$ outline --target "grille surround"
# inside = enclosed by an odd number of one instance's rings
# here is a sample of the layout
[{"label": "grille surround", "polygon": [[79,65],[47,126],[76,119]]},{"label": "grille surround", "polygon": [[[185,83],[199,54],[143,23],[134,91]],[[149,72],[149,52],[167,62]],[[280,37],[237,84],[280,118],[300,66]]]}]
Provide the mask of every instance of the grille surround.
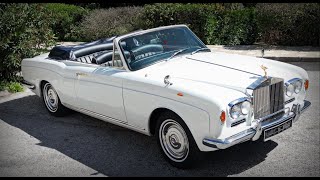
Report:
[{"label": "grille surround", "polygon": [[252,95],[253,111],[254,119],[259,119],[274,113],[278,111],[280,111],[280,113],[278,113],[265,120],[269,120],[282,115],[283,114],[280,110],[284,110],[284,80],[280,78],[271,77],[265,78],[266,77],[261,77],[251,85],[247,88],[253,90]]}]

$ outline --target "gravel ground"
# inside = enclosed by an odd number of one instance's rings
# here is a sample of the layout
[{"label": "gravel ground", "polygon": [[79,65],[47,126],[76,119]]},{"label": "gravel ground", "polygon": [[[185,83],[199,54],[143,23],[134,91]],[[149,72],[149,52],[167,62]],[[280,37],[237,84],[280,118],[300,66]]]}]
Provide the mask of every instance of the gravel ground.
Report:
[{"label": "gravel ground", "polygon": [[311,101],[312,105],[290,129],[276,136],[271,140],[264,143],[254,142],[246,142],[228,149],[205,154],[205,160],[196,168],[189,170],[180,170],[169,165],[161,156],[154,138],[143,135],[136,132],[101,121],[79,113],[75,113],[63,118],[58,118],[50,116],[39,98],[29,91],[18,93],[0,98],[0,176],[319,176],[320,163],[319,136],[319,75],[320,63],[294,63],[308,70],[310,81],[310,87],[307,99]]}]

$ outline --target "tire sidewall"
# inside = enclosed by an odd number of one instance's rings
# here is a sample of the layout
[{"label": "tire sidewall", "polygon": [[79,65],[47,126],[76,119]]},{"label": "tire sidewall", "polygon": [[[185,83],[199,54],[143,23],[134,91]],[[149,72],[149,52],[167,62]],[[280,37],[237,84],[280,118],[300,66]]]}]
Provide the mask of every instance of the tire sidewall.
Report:
[{"label": "tire sidewall", "polygon": [[[44,83],[41,89],[42,93],[42,98],[44,105],[49,113],[54,116],[59,117],[64,116],[68,114],[69,109],[65,107],[61,104],[60,98],[57,92],[53,86],[53,85],[48,82],[47,82],[45,83]],[[52,90],[53,90],[57,97],[57,102],[58,100],[57,107],[56,111],[52,111],[48,108],[46,103],[45,94],[43,94],[48,92],[45,92],[45,87],[46,85],[50,85]]]},{"label": "tire sidewall", "polygon": [[[198,159],[200,156],[200,151],[197,145],[196,144],[194,139],[186,124],[184,122],[179,116],[174,113],[169,111],[164,113],[160,115],[157,121],[155,135],[157,142],[158,146],[160,149],[161,153],[168,162],[174,166],[178,168],[185,169],[191,168],[199,162]],[[183,161],[177,162],[179,161],[174,161],[169,157],[165,151],[166,151],[161,144],[161,140],[159,136],[160,127],[163,122],[169,119],[170,119],[176,122],[182,127],[186,134],[188,139],[189,145],[189,151],[187,155],[184,159]]]}]

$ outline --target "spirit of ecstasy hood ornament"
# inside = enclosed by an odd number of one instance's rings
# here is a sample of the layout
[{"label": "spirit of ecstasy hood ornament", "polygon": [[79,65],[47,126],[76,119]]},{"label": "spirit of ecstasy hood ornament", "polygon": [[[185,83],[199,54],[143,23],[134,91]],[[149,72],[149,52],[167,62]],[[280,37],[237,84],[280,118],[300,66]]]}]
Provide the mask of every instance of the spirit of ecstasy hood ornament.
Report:
[{"label": "spirit of ecstasy hood ornament", "polygon": [[268,78],[267,77],[267,73],[266,69],[268,69],[268,68],[262,65],[260,66],[261,68],[264,72],[264,77]]}]

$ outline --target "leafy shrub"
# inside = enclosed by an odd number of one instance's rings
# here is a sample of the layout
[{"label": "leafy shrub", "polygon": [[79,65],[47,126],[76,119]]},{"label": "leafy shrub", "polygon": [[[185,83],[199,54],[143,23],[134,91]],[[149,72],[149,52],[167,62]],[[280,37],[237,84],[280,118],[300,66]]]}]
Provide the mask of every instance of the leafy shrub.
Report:
[{"label": "leafy shrub", "polygon": [[138,29],[137,24],[137,20],[142,10],[142,7],[121,7],[117,8],[101,9],[94,10],[88,14],[80,24],[81,28],[80,34],[84,41],[90,41],[102,38],[111,37],[111,36],[124,34]]},{"label": "leafy shrub", "polygon": [[187,24],[203,42],[207,44],[221,44],[225,45],[252,44],[258,41],[274,45],[310,45],[319,46],[320,37],[319,33],[320,25],[320,3],[291,4],[287,3],[275,4],[269,4],[251,3],[243,5],[240,3],[188,4],[172,3],[157,3],[153,4],[148,4],[141,8],[124,7],[96,10],[89,14],[81,24],[81,31],[82,41],[95,40],[99,38],[123,34],[138,29],[145,29],[176,24]]},{"label": "leafy shrub", "polygon": [[284,45],[310,45],[319,46],[320,36],[319,30],[320,28],[320,3],[305,3],[293,4],[289,3],[273,4],[264,4],[254,3],[242,5],[238,3],[201,4],[196,4],[158,3],[160,4],[145,5],[141,20],[140,27],[147,28],[177,24],[187,24],[198,36],[205,44],[222,44],[227,45],[248,44],[252,44],[257,41],[261,41],[267,44]]},{"label": "leafy shrub", "polygon": [[260,4],[259,2],[256,6],[260,36],[259,40],[268,44],[281,45],[310,45],[319,46],[320,36],[319,30],[320,28],[320,3],[284,3]]},{"label": "leafy shrub", "polygon": [[23,86],[18,82],[10,82],[8,85],[8,91],[12,93],[18,92],[22,92],[23,90]]},{"label": "leafy shrub", "polygon": [[140,26],[144,28],[150,28],[178,24],[185,24],[189,26],[192,30],[200,39],[204,40],[208,32],[204,31],[204,27],[207,30],[206,27],[208,21],[212,16],[220,14],[223,9],[223,6],[216,4],[186,4],[172,3],[174,4],[168,3],[158,3],[151,5],[145,5],[141,20],[142,20]]},{"label": "leafy shrub", "polygon": [[45,6],[51,14],[53,21],[51,26],[53,30],[54,33],[60,41],[75,41],[79,40],[78,34],[77,30],[80,28],[78,26],[83,17],[88,13],[88,11],[82,7],[73,5],[58,3],[50,3]]},{"label": "leafy shrub", "polygon": [[142,20],[140,27],[149,28],[177,24],[187,24],[203,42],[207,44],[250,44],[254,42],[257,33],[255,30],[256,23],[255,18],[255,11],[251,8],[244,8],[240,5],[235,3],[225,5],[219,4],[163,4],[157,3],[159,4],[148,5],[144,6],[144,9],[141,20]]},{"label": "leafy shrub", "polygon": [[205,41],[208,44],[222,44],[227,45],[248,44],[252,44],[255,42],[257,35],[257,24],[256,17],[254,9],[250,8],[241,9],[228,11],[225,11],[222,16],[218,17],[211,17],[208,22],[208,26],[212,28],[207,28],[207,35]]},{"label": "leafy shrub", "polygon": [[0,81],[0,91],[4,91],[6,88],[6,82],[4,81]]},{"label": "leafy shrub", "polygon": [[20,70],[21,61],[23,58],[32,57],[42,52],[41,50],[53,44],[53,35],[52,31],[50,27],[50,17],[46,11],[41,4],[10,4],[0,11],[0,55],[1,59],[0,64],[0,81],[7,80],[18,80],[16,75]]},{"label": "leafy shrub", "polygon": [[0,84],[0,91],[7,90],[12,93],[18,92],[22,92],[24,90],[22,85],[18,82],[14,82],[10,81],[12,82],[1,81]]},{"label": "leafy shrub", "polygon": [[6,8],[4,7],[8,4],[4,3],[0,3],[0,10],[4,8]]}]

